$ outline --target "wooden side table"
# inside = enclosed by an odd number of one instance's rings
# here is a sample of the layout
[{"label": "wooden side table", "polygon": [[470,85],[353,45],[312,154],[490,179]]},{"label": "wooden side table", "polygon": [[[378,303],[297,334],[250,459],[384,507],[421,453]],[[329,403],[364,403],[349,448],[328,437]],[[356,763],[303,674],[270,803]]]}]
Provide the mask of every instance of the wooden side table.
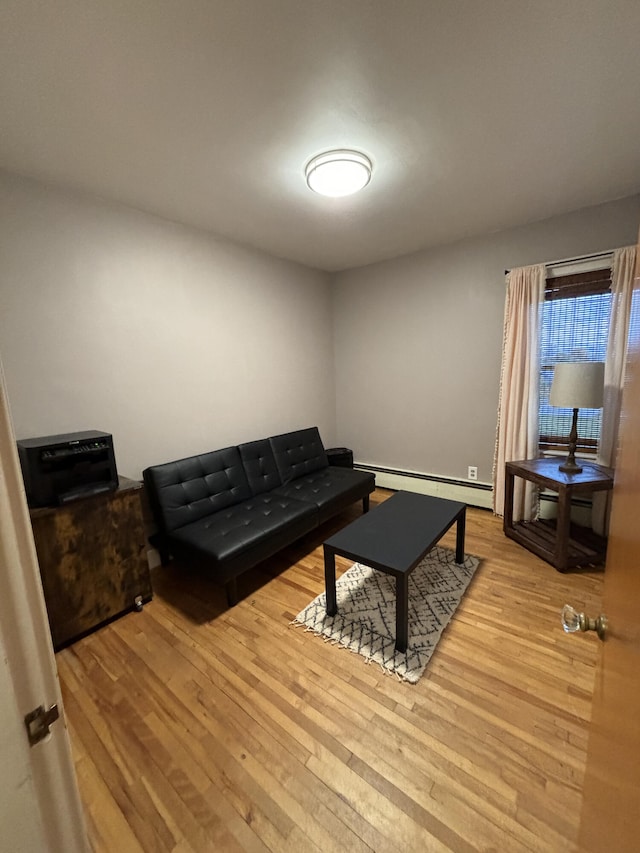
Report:
[{"label": "wooden side table", "polygon": [[[559,571],[564,572],[571,568],[605,562],[607,540],[591,530],[571,523],[570,518],[571,500],[573,496],[584,495],[613,488],[613,469],[580,460],[583,471],[577,474],[567,474],[560,471],[558,467],[562,460],[558,456],[527,460],[507,462],[505,468],[504,533],[552,565]],[[513,522],[513,508],[514,480],[516,476],[558,493],[558,516],[556,521],[550,520],[525,521]]]},{"label": "wooden side table", "polygon": [[150,574],[146,554],[146,539],[141,506],[142,483],[122,477],[117,490],[86,497],[58,507],[31,508],[30,514],[54,649],[59,649],[124,612],[139,608],[152,597]]}]

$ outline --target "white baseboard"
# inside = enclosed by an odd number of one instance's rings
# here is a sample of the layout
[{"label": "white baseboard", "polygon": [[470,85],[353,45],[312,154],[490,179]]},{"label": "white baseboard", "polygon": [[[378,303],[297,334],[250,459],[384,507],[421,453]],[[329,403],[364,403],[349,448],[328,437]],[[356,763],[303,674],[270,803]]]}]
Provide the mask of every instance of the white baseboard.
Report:
[{"label": "white baseboard", "polygon": [[487,509],[492,509],[493,490],[491,484],[464,481],[414,472],[387,469],[376,466],[356,463],[355,468],[372,472],[375,476],[377,487],[408,491],[463,502],[469,505]]}]

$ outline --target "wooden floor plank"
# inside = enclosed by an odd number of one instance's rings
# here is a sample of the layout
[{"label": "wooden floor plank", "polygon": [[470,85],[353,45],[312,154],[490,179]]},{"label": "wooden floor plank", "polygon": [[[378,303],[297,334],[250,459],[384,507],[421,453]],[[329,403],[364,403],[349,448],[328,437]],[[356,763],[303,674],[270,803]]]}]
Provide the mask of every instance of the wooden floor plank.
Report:
[{"label": "wooden floor plank", "polygon": [[[418,684],[412,686],[290,622],[323,588],[322,541],[361,512],[357,506],[240,578],[241,602],[229,610],[221,587],[176,565],[153,571],[154,598],[141,613],[128,614],[56,655],[90,839],[95,853],[117,850],[186,853],[205,851],[362,851],[496,851],[550,853],[575,849],[598,640],[564,635],[558,617],[564,602],[591,613],[599,613],[603,576],[599,570],[560,573],[503,535],[501,522],[486,511],[468,509],[465,550],[482,558],[480,567]],[[375,490],[372,505],[389,498],[389,491]],[[449,531],[442,544],[455,546],[455,531]],[[350,563],[339,559],[336,570],[340,575]]]}]

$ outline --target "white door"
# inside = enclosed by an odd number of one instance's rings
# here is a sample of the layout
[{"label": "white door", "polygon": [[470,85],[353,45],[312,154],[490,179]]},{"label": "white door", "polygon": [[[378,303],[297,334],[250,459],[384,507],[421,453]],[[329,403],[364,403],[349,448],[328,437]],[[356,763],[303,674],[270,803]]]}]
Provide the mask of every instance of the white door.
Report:
[{"label": "white door", "polygon": [[2,781],[0,805],[0,826],[2,830],[0,849],[11,851],[38,851],[46,849],[41,817],[37,808],[37,801],[32,778],[28,744],[23,735],[24,731],[14,694],[12,682],[3,644],[0,636],[0,754],[2,758]]},{"label": "white door", "polygon": [[608,620],[607,639],[601,646],[596,674],[581,822],[580,849],[592,853],[631,853],[640,849],[640,622],[640,526],[637,521],[640,504],[640,321],[640,246],[639,242],[629,338],[629,354],[622,405],[620,446],[616,470],[604,585],[603,608]]},{"label": "white door", "polygon": [[[0,757],[0,849],[17,853],[85,853],[88,845],[66,727],[32,533],[9,412],[2,368],[0,363]],[[58,705],[60,717],[45,740],[30,747],[24,722],[24,716],[42,704],[47,708],[54,703]]]}]

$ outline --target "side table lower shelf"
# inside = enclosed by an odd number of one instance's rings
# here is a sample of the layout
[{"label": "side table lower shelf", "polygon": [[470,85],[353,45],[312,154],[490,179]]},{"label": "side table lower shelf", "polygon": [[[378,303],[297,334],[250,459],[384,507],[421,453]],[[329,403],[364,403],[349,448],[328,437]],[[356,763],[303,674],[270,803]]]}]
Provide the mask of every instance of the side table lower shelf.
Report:
[{"label": "side table lower shelf", "polygon": [[[561,571],[570,568],[601,564],[606,556],[607,540],[589,529],[575,524],[570,525],[567,547],[566,566]],[[549,561],[554,552],[557,540],[556,522],[551,519],[526,522],[516,522],[512,527],[505,530],[506,535],[543,559]]]}]

